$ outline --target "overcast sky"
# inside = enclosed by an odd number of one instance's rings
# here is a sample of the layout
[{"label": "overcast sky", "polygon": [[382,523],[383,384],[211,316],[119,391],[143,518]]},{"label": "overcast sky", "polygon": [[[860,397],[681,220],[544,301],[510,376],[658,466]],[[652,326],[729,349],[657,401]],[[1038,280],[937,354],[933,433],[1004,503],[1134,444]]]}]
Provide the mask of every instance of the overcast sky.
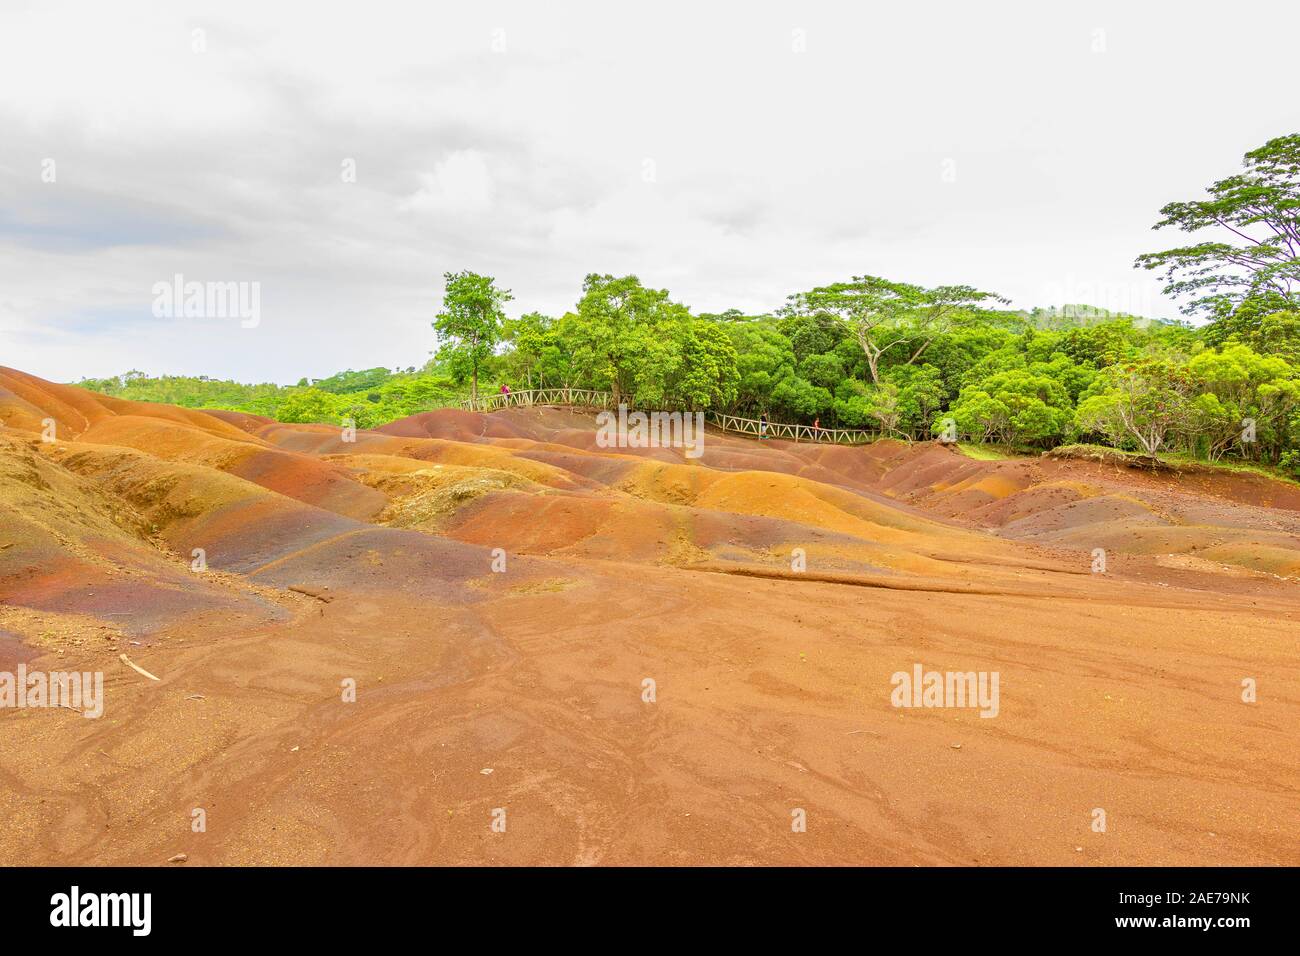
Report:
[{"label": "overcast sky", "polygon": [[[417,366],[427,360],[445,271],[488,272],[515,293],[511,313],[571,309],[585,273],[633,273],[699,311],[776,309],[790,293],[865,272],[924,284],[967,283],[1006,295],[1019,307],[1077,302],[1174,317],[1155,277],[1131,268],[1136,254],[1174,244],[1178,234],[1150,232],[1162,203],[1195,197],[1267,138],[1300,130],[1296,3],[669,3],[191,3],[4,2],[0,4],[0,363],[63,381],[138,370],[288,383],[346,368]],[[155,316],[153,285],[179,274],[187,281],[259,283],[260,321],[251,329],[233,318]]]}]

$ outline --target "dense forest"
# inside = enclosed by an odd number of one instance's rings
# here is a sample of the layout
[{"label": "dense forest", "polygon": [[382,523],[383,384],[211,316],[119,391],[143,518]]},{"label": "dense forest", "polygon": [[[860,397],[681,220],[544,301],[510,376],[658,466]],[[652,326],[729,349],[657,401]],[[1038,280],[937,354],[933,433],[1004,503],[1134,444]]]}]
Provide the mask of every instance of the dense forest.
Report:
[{"label": "dense forest", "polygon": [[1231,458],[1274,464],[1300,475],[1300,134],[1281,137],[1246,155],[1242,172],[1209,186],[1206,198],[1167,204],[1155,226],[1211,238],[1138,257],[1136,267],[1160,272],[1183,313],[1199,323],[1152,320],[1078,305],[1013,312],[996,293],[963,285],[928,287],[867,275],[793,294],[768,314],[698,314],[634,276],[588,275],[573,310],[559,316],[506,314],[511,297],[493,278],[468,271],[447,275],[442,309],[434,321],[436,354],[423,368],[365,370],[285,387],[174,377],[150,378],[138,373],[79,384],[125,398],[250,411],[291,422],[352,420],[364,428],[509,384],[513,389],[558,386],[597,388],[653,408],[710,410],[783,421],[869,429],[883,436],[919,441],[939,435],[1021,449],[1047,449],[1067,443],[1095,443],[1151,455],[1170,451],[1208,460]]}]

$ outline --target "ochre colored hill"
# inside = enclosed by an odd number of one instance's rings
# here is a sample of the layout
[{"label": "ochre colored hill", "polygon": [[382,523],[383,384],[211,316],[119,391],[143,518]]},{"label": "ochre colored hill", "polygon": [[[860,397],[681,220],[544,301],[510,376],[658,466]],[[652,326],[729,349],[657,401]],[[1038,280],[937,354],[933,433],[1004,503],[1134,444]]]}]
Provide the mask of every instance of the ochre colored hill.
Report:
[{"label": "ochre colored hill", "polygon": [[[183,851],[191,864],[1201,864],[1300,864],[1294,728],[1300,720],[1300,487],[1218,469],[1148,472],[1108,462],[1046,457],[977,462],[944,445],[885,442],[854,448],[751,440],[709,430],[699,459],[678,448],[601,448],[592,414],[549,408],[427,412],[348,439],[339,428],[117,400],[0,368],[0,666],[104,672],[105,717],[86,721],[62,708],[0,712],[0,863],[158,864]],[[892,676],[914,668],[1000,674],[999,712],[894,706]],[[210,807],[207,833],[189,830],[194,806]],[[505,835],[489,830],[494,808],[510,815]],[[1106,809],[1109,833],[1092,831],[1093,808]],[[791,831],[792,808],[807,812],[807,832]]]}]

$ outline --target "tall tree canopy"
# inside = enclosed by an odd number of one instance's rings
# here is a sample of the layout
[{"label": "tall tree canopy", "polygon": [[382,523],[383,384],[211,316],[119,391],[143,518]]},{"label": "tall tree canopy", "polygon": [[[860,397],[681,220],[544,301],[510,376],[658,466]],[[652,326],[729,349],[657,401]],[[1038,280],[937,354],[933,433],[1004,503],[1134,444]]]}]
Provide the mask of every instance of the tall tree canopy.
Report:
[{"label": "tall tree canopy", "polygon": [[892,349],[905,350],[908,365],[920,359],[935,338],[977,315],[979,305],[987,300],[1006,301],[993,294],[962,285],[937,287],[932,289],[873,276],[858,276],[847,282],[835,283],[791,296],[783,312],[791,316],[828,317],[841,324],[858,342],[863,352],[873,384],[881,384],[881,359]]},{"label": "tall tree canopy", "polygon": [[446,273],[442,312],[436,316],[433,326],[440,342],[438,357],[448,361],[457,372],[468,371],[472,380],[471,399],[477,405],[479,373],[501,339],[505,317],[502,306],[513,298],[509,291],[496,287],[494,279],[467,270],[459,273]]},{"label": "tall tree canopy", "polygon": [[1212,228],[1222,234],[1213,239],[1139,256],[1136,265],[1149,270],[1164,270],[1165,293],[1186,300],[1181,309],[1186,314],[1201,314],[1223,323],[1224,333],[1250,331],[1265,314],[1300,309],[1300,133],[1279,137],[1246,154],[1243,172],[1216,182],[1207,189],[1210,198],[1166,204],[1154,229],[1173,227],[1189,234]]},{"label": "tall tree canopy", "polygon": [[577,321],[569,324],[576,365],[600,387],[609,387],[617,403],[626,394],[637,392],[638,378],[648,385],[664,371],[661,366],[672,359],[661,331],[690,316],[687,307],[671,301],[667,290],[647,289],[636,276],[615,277],[610,275],[589,274],[583,282],[582,296],[577,305]]}]

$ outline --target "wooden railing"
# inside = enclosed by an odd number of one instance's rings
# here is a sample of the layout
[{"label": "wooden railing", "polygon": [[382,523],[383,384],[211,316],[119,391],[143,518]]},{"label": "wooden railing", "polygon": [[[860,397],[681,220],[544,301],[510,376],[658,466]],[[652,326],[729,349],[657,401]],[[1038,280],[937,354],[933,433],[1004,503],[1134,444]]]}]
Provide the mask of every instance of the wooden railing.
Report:
[{"label": "wooden railing", "polygon": [[[476,404],[473,399],[465,399],[460,405],[468,410],[487,411],[516,406],[558,405],[582,408],[616,408],[612,393],[586,389],[564,388],[544,388],[480,395]],[[635,404],[625,398],[630,408]]]},{"label": "wooden railing", "polygon": [[824,443],[857,445],[877,441],[882,436],[866,430],[818,427],[772,422],[768,422],[765,427],[761,421],[713,413],[708,413],[708,420],[724,431],[762,437]]},{"label": "wooden railing", "polygon": [[[822,443],[855,445],[874,442],[883,436],[875,432],[857,429],[827,428],[756,420],[709,412],[705,419],[723,431],[763,438]],[[545,405],[593,409],[613,409],[617,407],[612,393],[587,389],[557,388],[542,388],[480,395],[476,404],[471,398],[462,402],[461,406],[469,410],[491,411],[503,408]],[[623,395],[621,400],[630,408],[637,408],[635,400]]]}]

